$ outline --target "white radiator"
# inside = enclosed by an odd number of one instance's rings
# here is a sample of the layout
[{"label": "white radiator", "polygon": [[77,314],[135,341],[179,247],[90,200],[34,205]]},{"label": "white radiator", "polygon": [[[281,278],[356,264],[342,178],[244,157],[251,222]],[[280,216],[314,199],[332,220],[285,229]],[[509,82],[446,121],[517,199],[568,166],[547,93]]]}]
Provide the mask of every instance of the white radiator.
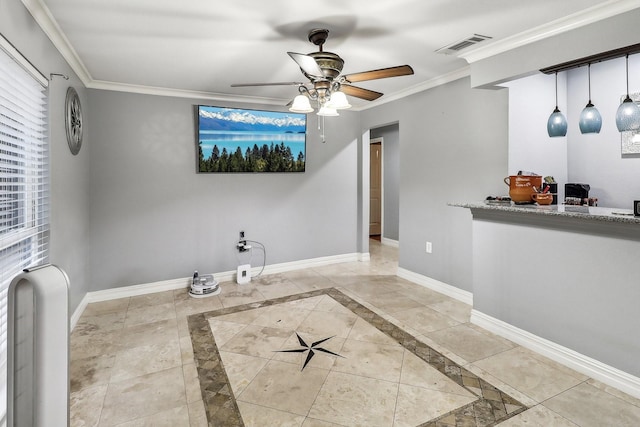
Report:
[{"label": "white radiator", "polygon": [[69,282],[66,273],[52,264],[27,270],[15,277],[11,283],[8,291],[7,380],[7,427],[63,427],[69,425],[69,335],[68,296]]}]

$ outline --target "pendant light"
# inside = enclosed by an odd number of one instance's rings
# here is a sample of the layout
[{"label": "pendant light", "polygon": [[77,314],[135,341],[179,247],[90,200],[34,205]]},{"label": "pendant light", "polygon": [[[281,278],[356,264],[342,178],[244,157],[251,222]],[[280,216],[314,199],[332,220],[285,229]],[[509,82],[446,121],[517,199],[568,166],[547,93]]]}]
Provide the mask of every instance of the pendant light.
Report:
[{"label": "pendant light", "polygon": [[590,62],[588,65],[588,78],[589,98],[588,102],[586,106],[583,110],[580,116],[579,125],[580,130],[582,134],[595,133],[599,133],[601,129],[602,125],[602,118],[598,110],[594,106],[591,101],[590,74]]},{"label": "pendant light", "polygon": [[640,107],[629,97],[628,60],[629,56],[627,53],[626,58],[626,88],[627,90],[626,97],[622,103],[618,108],[616,115],[616,126],[620,132],[631,131],[640,129]]},{"label": "pendant light", "polygon": [[562,137],[566,135],[567,131],[567,122],[565,117],[560,111],[558,107],[558,100],[557,77],[557,71],[555,74],[555,85],[556,105],[554,110],[550,116],[547,123],[547,129],[549,137]]}]

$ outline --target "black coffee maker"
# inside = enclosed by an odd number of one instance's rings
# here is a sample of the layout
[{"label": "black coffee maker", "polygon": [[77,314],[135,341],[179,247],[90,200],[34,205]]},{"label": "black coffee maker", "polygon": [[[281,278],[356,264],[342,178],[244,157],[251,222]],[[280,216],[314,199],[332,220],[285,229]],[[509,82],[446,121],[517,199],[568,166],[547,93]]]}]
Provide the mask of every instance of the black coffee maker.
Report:
[{"label": "black coffee maker", "polygon": [[565,203],[573,205],[581,205],[589,203],[589,197],[590,185],[586,184],[576,183],[565,183]]}]

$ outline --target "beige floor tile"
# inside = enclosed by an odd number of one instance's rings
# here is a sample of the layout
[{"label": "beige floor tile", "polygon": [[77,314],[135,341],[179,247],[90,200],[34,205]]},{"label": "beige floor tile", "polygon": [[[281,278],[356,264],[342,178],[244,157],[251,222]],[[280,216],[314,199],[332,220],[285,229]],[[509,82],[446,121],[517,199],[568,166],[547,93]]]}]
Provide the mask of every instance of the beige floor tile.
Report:
[{"label": "beige floor tile", "polygon": [[135,347],[123,350],[117,353],[115,362],[111,372],[111,378],[110,382],[116,382],[177,367],[181,366],[182,362],[180,349],[178,341],[171,341],[161,344],[157,344]]},{"label": "beige floor tile", "polygon": [[500,427],[580,427],[556,413],[541,405],[537,405],[507,420],[500,424]]},{"label": "beige floor tile", "polygon": [[222,303],[218,296],[213,295],[203,298],[196,298],[190,297],[183,299],[176,300],[175,303],[176,316],[180,317],[200,313],[216,310],[223,308]]},{"label": "beige floor tile", "polygon": [[174,368],[109,384],[101,416],[101,425],[114,425],[155,414],[162,411],[186,405],[186,401],[183,375],[181,366]]},{"label": "beige floor tile", "polygon": [[458,394],[450,394],[433,390],[401,384],[399,387],[393,427],[413,427],[419,425],[477,400],[476,396],[462,396]]},{"label": "beige floor tile", "polygon": [[229,314],[214,317],[213,319],[223,321],[243,324],[247,325],[252,323],[255,319],[271,309],[271,307],[262,307],[260,308],[252,309]]},{"label": "beige floor tile", "polygon": [[290,427],[300,427],[305,420],[304,416],[277,410],[244,402],[238,402],[238,405],[245,427],[263,427],[267,426]]},{"label": "beige floor tile", "polygon": [[220,355],[233,392],[235,396],[239,396],[260,371],[264,368],[269,361],[269,359],[262,358],[240,354],[221,351]]},{"label": "beige floor tile", "polygon": [[429,289],[415,284],[402,286],[404,288],[398,291],[398,292],[424,305],[429,305],[442,302],[448,298],[444,295],[435,291]]},{"label": "beige floor tile", "polygon": [[189,336],[179,337],[179,343],[181,355],[181,359],[183,364],[189,364],[194,363],[194,357],[193,348],[191,340]]},{"label": "beige floor tile", "polygon": [[337,372],[331,372],[322,387],[308,415],[311,418],[334,423],[345,426],[392,426],[394,413],[398,391],[398,384],[385,381]]},{"label": "beige floor tile", "polygon": [[233,285],[224,288],[218,297],[222,303],[224,307],[229,307],[247,304],[265,300],[265,296],[261,294],[255,286],[249,285]]},{"label": "beige floor tile", "polygon": [[122,342],[123,330],[115,330],[111,331],[96,331],[87,335],[80,335],[73,333],[70,340],[70,357],[71,361],[102,355],[113,354],[122,349],[123,345]]},{"label": "beige floor tile", "polygon": [[256,289],[267,299],[271,299],[305,292],[295,284],[279,275],[274,275],[278,277],[274,278],[266,275],[262,281],[258,280],[256,284]]},{"label": "beige floor tile", "polygon": [[97,426],[99,421],[107,388],[106,384],[96,386],[83,389],[70,394],[70,414],[71,418],[70,423],[70,427],[78,427]]},{"label": "beige floor tile", "polygon": [[283,305],[276,305],[267,310],[260,316],[253,321],[252,324],[257,325],[277,328],[290,330],[294,330],[308,317],[311,312],[310,310]]},{"label": "beige floor tile", "polygon": [[140,324],[124,328],[122,336],[122,347],[129,348],[144,345],[160,344],[175,341],[179,338],[176,318],[172,318],[167,320],[162,320],[155,322]]},{"label": "beige floor tile", "polygon": [[477,366],[535,400],[537,402],[541,402],[573,387],[582,381],[561,371],[553,366],[546,364],[531,356],[530,351],[517,347],[501,353],[472,363]]},{"label": "beige floor tile", "polygon": [[640,399],[632,396],[624,392],[606,384],[594,379],[588,379],[587,383],[595,387],[627,402],[635,406],[640,407]]},{"label": "beige floor tile", "polygon": [[322,296],[311,297],[309,298],[305,298],[285,303],[278,305],[281,307],[289,307],[299,309],[309,310],[311,311],[316,310],[318,305],[326,296],[322,295]]},{"label": "beige floor tile", "polygon": [[176,318],[176,314],[173,302],[151,306],[135,308],[128,308],[124,326],[133,326],[148,323],[152,323],[163,320],[174,319]]},{"label": "beige floor tile", "polygon": [[83,315],[79,320],[74,329],[74,334],[79,335],[86,335],[98,331],[106,331],[122,329],[124,326],[126,311],[118,311],[116,312],[108,313],[91,316],[87,316]]},{"label": "beige floor tile", "polygon": [[216,320],[220,318],[214,318],[208,320],[216,343],[219,348],[223,346],[231,339],[237,334],[243,330],[247,325],[239,323],[228,322]]},{"label": "beige floor tile", "polygon": [[[306,415],[314,401],[329,372],[330,371],[308,367],[301,371],[297,365],[272,360],[258,373],[254,379],[237,398],[238,401],[250,403],[300,415]],[[291,390],[295,390],[295,399],[291,399]]]},{"label": "beige floor tile", "polygon": [[90,316],[106,314],[110,313],[126,311],[130,302],[130,298],[122,298],[118,299],[92,303],[88,304],[83,313],[83,316]]},{"label": "beige floor tile", "polygon": [[342,427],[340,425],[328,422],[315,419],[307,417],[304,422],[303,421],[302,427]]},{"label": "beige floor tile", "polygon": [[428,305],[429,307],[446,315],[453,318],[461,323],[468,323],[470,319],[471,306],[451,298],[447,298],[441,301]]},{"label": "beige floor tile", "polygon": [[93,387],[97,385],[101,385],[108,384],[111,375],[111,371],[115,361],[115,354],[107,354],[81,359],[74,360],[70,365],[70,391],[73,392],[89,387]]},{"label": "beige floor tile", "polygon": [[331,313],[343,313],[348,315],[352,314],[351,310],[341,304],[330,297],[325,295],[316,306],[313,311],[317,311]]},{"label": "beige floor tile", "polygon": [[479,332],[468,325],[462,324],[426,334],[432,339],[469,362],[480,360],[513,348],[515,345],[499,337]]},{"label": "beige floor tile", "polygon": [[419,332],[421,334],[428,334],[432,332],[444,329],[460,324],[458,321],[446,315],[425,306],[422,306],[394,313],[392,315],[404,324]]},{"label": "beige floor tile", "polygon": [[198,373],[195,363],[191,363],[182,365],[185,389],[185,392],[187,403],[190,403],[202,400],[202,396]]},{"label": "beige floor tile", "polygon": [[208,427],[209,425],[207,419],[203,401],[199,400],[188,404],[189,415],[190,423],[190,427]]},{"label": "beige floor tile", "polygon": [[423,305],[407,296],[397,292],[392,292],[381,295],[375,295],[366,297],[367,301],[390,314],[406,311],[414,308],[423,307]]},{"label": "beige floor tile", "polygon": [[473,397],[473,394],[453,381],[448,377],[419,358],[409,351],[405,351],[404,356],[400,380],[401,384],[409,385],[442,392],[450,394],[455,394],[468,397]]},{"label": "beige floor tile", "polygon": [[118,427],[190,427],[189,413],[188,406],[184,405],[179,407],[160,412],[153,415],[116,425]]},{"label": "beige floor tile", "polygon": [[224,351],[271,359],[275,351],[281,348],[283,344],[290,336],[290,332],[281,329],[264,327],[257,325],[247,325],[232,338],[219,348]]},{"label": "beige floor tile", "polygon": [[349,334],[348,339],[353,340],[395,346],[401,346],[398,342],[359,317],[356,321]]},{"label": "beige floor tile", "polygon": [[150,306],[163,304],[170,303],[174,303],[174,291],[167,291],[163,292],[152,293],[143,295],[134,296],[130,298],[129,308],[132,309]]},{"label": "beige floor tile", "polygon": [[346,338],[358,317],[352,313],[329,313],[314,311],[298,326],[297,331],[303,333],[313,335],[329,337],[330,336],[336,336],[342,338]]},{"label": "beige floor tile", "polygon": [[342,358],[336,359],[333,370],[387,381],[398,382],[400,378],[404,351],[404,347],[394,346],[390,346],[374,343],[350,340],[345,341],[340,352]]},{"label": "beige floor tile", "polygon": [[599,427],[603,426],[632,427],[640,426],[640,408],[588,384],[583,383],[544,402],[544,406],[582,427]]}]

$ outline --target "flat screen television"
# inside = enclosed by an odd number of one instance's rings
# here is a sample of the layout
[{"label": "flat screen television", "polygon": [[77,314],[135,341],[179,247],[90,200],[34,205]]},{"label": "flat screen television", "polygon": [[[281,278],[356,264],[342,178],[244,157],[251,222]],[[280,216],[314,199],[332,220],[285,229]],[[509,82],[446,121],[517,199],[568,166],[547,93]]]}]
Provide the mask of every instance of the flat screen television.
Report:
[{"label": "flat screen television", "polygon": [[198,117],[198,153],[197,172],[202,173],[223,173],[290,172],[304,172],[306,161],[306,114],[198,105],[197,109]]}]

